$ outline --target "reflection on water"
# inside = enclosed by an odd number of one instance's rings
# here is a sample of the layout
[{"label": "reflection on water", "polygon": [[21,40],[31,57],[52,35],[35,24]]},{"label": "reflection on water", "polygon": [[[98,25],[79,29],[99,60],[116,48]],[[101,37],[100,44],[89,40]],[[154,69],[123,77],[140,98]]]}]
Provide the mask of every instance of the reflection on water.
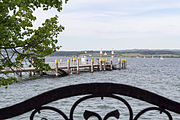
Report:
[{"label": "reflection on water", "polygon": [[[0,108],[6,107],[25,100],[39,94],[52,89],[60,87],[69,85],[82,83],[101,82],[109,82],[125,84],[131,85],[151,91],[168,98],[176,101],[180,102],[180,59],[166,59],[162,60],[158,59],[140,59],[131,58],[127,59],[128,65],[128,69],[120,71],[119,70],[111,71],[106,71],[90,73],[81,73],[77,76],[78,75],[71,75],[63,78],[59,77],[43,77],[33,80],[24,80],[9,86],[7,90],[3,87],[0,88]],[[103,101],[99,98],[95,98],[82,102],[76,109],[74,114],[74,118],[81,119],[83,118],[83,114],[84,110],[88,110],[96,112],[102,116],[104,116],[108,113],[114,110],[118,109],[120,112],[120,118],[123,120],[128,119],[128,111],[126,107],[120,102],[111,98],[105,98]],[[80,97],[74,97],[62,100],[59,100],[49,104],[51,106],[55,106],[63,111],[68,115],[72,106],[72,104]],[[135,114],[139,111],[146,107],[150,106],[150,104],[134,99],[127,97],[122,97],[124,98],[131,104]],[[146,119],[150,120],[150,117],[155,116],[151,120],[160,120],[164,119],[166,115],[159,115],[159,112],[150,112],[142,116],[142,120]],[[28,120],[29,112],[20,116],[10,119],[13,120]],[[44,111],[45,115],[51,117],[55,120],[59,119],[59,116],[55,113]],[[173,114],[175,120],[180,119],[180,115]],[[47,58],[46,62],[47,61],[54,62],[55,58]],[[66,57],[58,59],[63,59],[63,61],[66,61]]]}]

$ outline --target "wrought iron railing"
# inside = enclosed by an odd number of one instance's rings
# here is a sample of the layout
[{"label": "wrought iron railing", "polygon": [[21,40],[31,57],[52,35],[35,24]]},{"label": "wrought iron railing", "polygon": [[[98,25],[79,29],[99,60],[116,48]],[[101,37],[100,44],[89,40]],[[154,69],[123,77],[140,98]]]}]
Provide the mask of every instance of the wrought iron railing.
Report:
[{"label": "wrought iron railing", "polygon": [[[58,88],[44,93],[25,101],[15,105],[8,107],[0,109],[0,120],[2,120],[14,117],[33,110],[33,111],[30,116],[30,120],[34,120],[34,116],[42,110],[49,110],[53,111],[57,113],[66,120],[74,120],[74,112],[77,106],[82,102],[91,98],[99,97],[104,98],[104,97],[108,97],[119,100],[120,101],[127,107],[129,114],[129,120],[137,120],[145,113],[149,111],[154,111],[152,110],[160,111],[160,113],[164,113],[168,116],[166,117],[170,120],[173,120],[173,118],[169,111],[179,114],[180,114],[180,103],[171,100],[148,91],[127,85],[110,83],[88,83],[90,84],[85,84],[73,85],[65,87]],[[74,103],[70,111],[70,115],[65,114],[64,112],[54,107],[46,106],[44,106],[44,105],[54,101],[80,95],[86,95],[81,98]],[[141,100],[156,106],[157,107],[149,107],[144,109],[135,115],[134,114],[132,109],[129,103],[123,98],[118,95],[121,95],[126,96]],[[114,117],[116,119],[121,119],[119,110],[115,110],[107,114],[103,118],[97,113],[91,111],[85,110],[83,114],[84,119],[87,120],[91,117],[95,117],[99,120],[106,120],[110,118],[110,117]],[[40,120],[47,120],[47,118],[43,118]]]}]

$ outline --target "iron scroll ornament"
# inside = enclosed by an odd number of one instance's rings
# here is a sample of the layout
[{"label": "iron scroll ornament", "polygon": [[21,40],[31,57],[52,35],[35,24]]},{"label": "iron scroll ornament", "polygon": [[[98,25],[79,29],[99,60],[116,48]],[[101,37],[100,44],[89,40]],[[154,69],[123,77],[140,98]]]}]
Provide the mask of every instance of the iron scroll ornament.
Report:
[{"label": "iron scroll ornament", "polygon": [[[38,112],[39,112],[44,109],[50,110],[54,111],[58,113],[66,120],[73,120],[73,112],[78,104],[83,101],[90,98],[97,97],[102,97],[100,98],[109,97],[119,100],[125,104],[129,111],[129,120],[138,120],[138,118],[146,112],[154,110],[162,112],[166,114],[169,120],[173,119],[171,115],[168,111],[171,111],[180,114],[180,103],[173,101],[161,96],[151,92],[135,87],[127,85],[122,84],[106,83],[89,83],[87,84],[72,85],[68,86],[59,88],[49,91],[46,92],[22,102],[12,106],[0,109],[0,120],[11,118],[22,114],[30,111],[34,110],[30,116],[30,120],[33,120],[33,116]],[[68,98],[69,97],[78,96],[80,95],[89,95],[82,98],[75,102],[71,109],[70,113],[70,117],[68,118],[66,114],[62,111],[56,108],[47,106],[42,106],[51,102],[62,99]],[[154,105],[158,107],[153,107],[147,108],[139,112],[137,115],[133,116],[133,112],[131,107],[127,101],[116,95],[122,95],[130,97],[144,101],[153,105]],[[106,120],[111,117],[115,117],[117,119],[121,119],[120,114],[118,110],[115,110],[105,115],[104,119],[99,115],[98,114],[91,111],[85,111],[84,114],[84,119],[87,120],[92,116],[94,116],[98,118],[98,120]],[[46,118],[42,118],[42,120],[46,120]]]}]

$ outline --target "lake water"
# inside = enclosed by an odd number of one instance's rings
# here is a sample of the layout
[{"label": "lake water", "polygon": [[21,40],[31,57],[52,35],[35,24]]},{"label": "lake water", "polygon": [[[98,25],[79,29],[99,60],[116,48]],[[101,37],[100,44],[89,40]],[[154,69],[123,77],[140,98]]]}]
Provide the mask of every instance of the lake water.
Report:
[{"label": "lake water", "polygon": [[[69,76],[65,77],[43,77],[33,80],[22,80],[15,84],[11,85],[6,89],[3,87],[0,88],[0,108],[6,107],[23,101],[27,99],[49,90],[60,87],[65,86],[76,84],[84,83],[101,82],[108,82],[124,84],[135,86],[155,93],[178,102],[180,102],[180,59],[170,58],[166,58],[163,60],[156,58],[153,59],[149,58],[144,59],[142,58],[128,58],[127,60],[128,64],[127,69],[119,71],[120,70],[108,71],[97,72],[91,73],[81,73],[78,75],[73,74]],[[118,101],[110,98],[105,98],[103,101],[99,98],[94,98],[80,104],[76,110],[74,118],[78,120],[82,119],[83,113],[85,109],[89,110],[94,111],[103,116],[109,112],[116,109],[120,110],[120,118],[123,120],[128,120],[128,112],[124,105]],[[54,106],[63,111],[68,115],[73,103],[80,97],[73,97],[68,99],[60,100],[47,104],[50,106]],[[142,109],[153,105],[134,99],[127,97],[121,96],[128,101],[136,115]],[[142,116],[142,120],[146,119],[149,120],[168,120],[165,114],[159,114],[159,112],[150,112]],[[48,112],[47,114],[46,110],[42,116],[38,116],[35,120],[39,120],[43,115],[48,116],[53,118],[48,120],[57,120],[59,116],[54,113]],[[28,120],[31,112],[18,116],[9,120]],[[180,120],[180,115],[172,113],[174,120]],[[55,58],[53,57],[46,60],[47,61],[54,62]],[[67,57],[63,57],[63,61],[66,61]],[[91,118],[94,120],[96,118]]]}]

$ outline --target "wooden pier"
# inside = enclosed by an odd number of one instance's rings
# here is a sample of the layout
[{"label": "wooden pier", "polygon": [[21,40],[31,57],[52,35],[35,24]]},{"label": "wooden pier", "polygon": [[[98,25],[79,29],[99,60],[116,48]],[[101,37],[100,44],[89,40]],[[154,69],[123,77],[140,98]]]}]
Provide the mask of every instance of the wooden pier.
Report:
[{"label": "wooden pier", "polygon": [[77,75],[81,72],[90,72],[92,73],[96,71],[108,71],[117,70],[126,69],[127,64],[126,59],[118,59],[118,63],[113,64],[113,59],[111,59],[109,63],[107,60],[102,58],[96,63],[95,64],[93,59],[91,59],[91,62],[86,64],[80,64],[79,59],[77,59],[77,62],[75,58],[73,61],[71,66],[70,62],[70,59],[67,60],[67,65],[60,65],[58,64],[58,60],[56,59],[54,64],[56,65],[52,67],[50,65],[50,69],[48,71],[36,69],[33,67],[18,68],[11,70],[12,69],[1,70],[0,73],[15,73],[13,72],[19,73],[20,78],[22,76],[22,72],[29,72],[29,76],[31,76],[37,74],[42,75],[59,76],[65,76],[70,74],[71,73],[76,73]]}]

